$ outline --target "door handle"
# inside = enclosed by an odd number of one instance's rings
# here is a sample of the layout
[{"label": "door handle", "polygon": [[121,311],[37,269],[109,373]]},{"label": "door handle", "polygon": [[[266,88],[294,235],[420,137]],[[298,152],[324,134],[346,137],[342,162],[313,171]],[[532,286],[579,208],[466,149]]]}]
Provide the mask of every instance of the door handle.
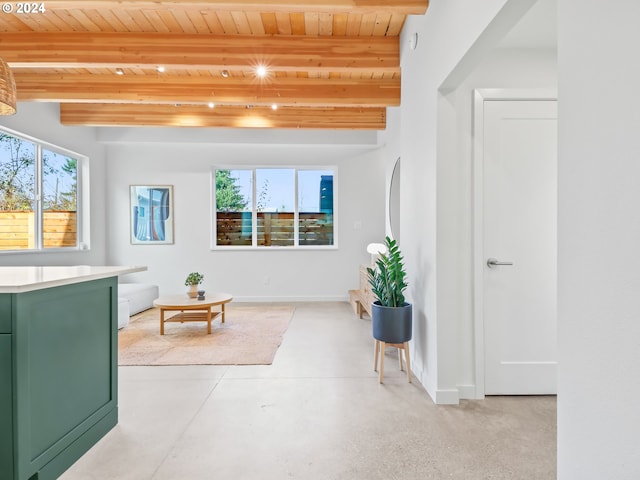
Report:
[{"label": "door handle", "polygon": [[509,266],[513,265],[513,262],[501,262],[494,258],[489,258],[486,263],[489,268],[494,268],[497,266]]}]

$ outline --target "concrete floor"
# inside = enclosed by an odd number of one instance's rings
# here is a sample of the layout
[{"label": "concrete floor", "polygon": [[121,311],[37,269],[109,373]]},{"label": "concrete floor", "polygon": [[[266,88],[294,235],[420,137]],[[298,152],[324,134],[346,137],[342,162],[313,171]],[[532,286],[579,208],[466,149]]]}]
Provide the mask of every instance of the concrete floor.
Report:
[{"label": "concrete floor", "polygon": [[556,478],[556,397],[490,397],[481,401],[464,401],[458,406],[436,406],[416,381],[410,385],[399,368],[394,348],[387,351],[384,385],[379,385],[373,369],[373,346],[369,319],[359,320],[348,303],[300,303],[272,366],[119,367],[119,424],[60,478],[64,480],[132,479],[139,480],[192,480],[217,479],[262,480],[295,478],[309,480],[512,479],[543,480]]}]

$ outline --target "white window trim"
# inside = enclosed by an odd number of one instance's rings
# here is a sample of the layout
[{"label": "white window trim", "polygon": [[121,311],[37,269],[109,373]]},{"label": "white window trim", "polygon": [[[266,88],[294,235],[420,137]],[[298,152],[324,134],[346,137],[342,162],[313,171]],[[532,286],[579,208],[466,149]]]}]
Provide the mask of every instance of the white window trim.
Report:
[{"label": "white window trim", "polygon": [[[211,172],[211,189],[210,211],[211,227],[210,249],[217,251],[280,251],[287,250],[298,251],[321,250],[338,250],[338,186],[339,180],[338,167],[334,165],[306,165],[302,166],[292,165],[212,165]],[[281,246],[277,245],[267,246],[257,246],[257,231],[254,227],[257,223],[256,192],[257,188],[255,178],[257,169],[285,169],[294,170],[294,246]],[[252,170],[252,246],[230,245],[220,246],[216,244],[217,231],[216,218],[216,198],[215,175],[216,170]],[[333,245],[298,245],[299,237],[298,172],[305,170],[329,170],[333,172]]]},{"label": "white window trim", "polygon": [[[90,220],[89,157],[79,153],[2,126],[0,126],[0,131],[20,139],[31,142],[35,145],[37,162],[35,176],[35,191],[38,214],[36,218],[35,235],[35,241],[36,247],[32,249],[6,250],[0,250],[0,256],[5,255],[35,254],[46,253],[85,251],[90,250]],[[42,241],[42,208],[41,204],[42,186],[42,163],[41,158],[42,148],[59,154],[71,157],[77,160],[77,200],[76,216],[77,226],[77,242],[75,247],[54,247],[44,248]]]}]

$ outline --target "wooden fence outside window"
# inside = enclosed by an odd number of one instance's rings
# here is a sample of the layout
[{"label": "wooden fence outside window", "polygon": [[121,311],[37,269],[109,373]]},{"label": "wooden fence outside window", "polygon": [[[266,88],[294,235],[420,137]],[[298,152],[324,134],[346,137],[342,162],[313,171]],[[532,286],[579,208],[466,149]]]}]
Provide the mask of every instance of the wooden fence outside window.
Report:
[{"label": "wooden fence outside window", "polygon": [[[22,250],[35,248],[35,213],[31,211],[0,211],[0,250]],[[43,216],[43,248],[72,247],[77,246],[77,216],[75,211],[44,211]]]},{"label": "wooden fence outside window", "polygon": [[[258,212],[257,217],[257,240],[258,246],[294,246],[294,212]],[[252,246],[252,218],[250,212],[216,212],[216,246]],[[312,212],[306,212],[298,214],[298,224],[299,245],[307,246],[312,245],[320,245],[325,246],[334,244],[333,233],[333,217],[332,213]]]}]

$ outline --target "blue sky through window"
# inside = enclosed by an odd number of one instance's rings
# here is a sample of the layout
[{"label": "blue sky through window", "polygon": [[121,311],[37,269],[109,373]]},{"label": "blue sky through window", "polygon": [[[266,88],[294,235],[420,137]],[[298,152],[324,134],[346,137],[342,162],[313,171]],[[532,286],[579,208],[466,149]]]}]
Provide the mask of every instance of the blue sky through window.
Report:
[{"label": "blue sky through window", "polygon": [[[256,169],[256,201],[260,210],[265,211],[285,211],[292,212],[294,208],[294,180],[295,170],[286,168],[274,168],[272,169]],[[298,170],[298,194],[299,212],[320,212],[321,180],[323,176],[333,176],[333,170]],[[251,212],[252,206],[252,179],[251,170],[231,170],[231,177],[236,178],[236,183],[240,188],[240,192],[245,199],[249,200],[246,210]]]}]

